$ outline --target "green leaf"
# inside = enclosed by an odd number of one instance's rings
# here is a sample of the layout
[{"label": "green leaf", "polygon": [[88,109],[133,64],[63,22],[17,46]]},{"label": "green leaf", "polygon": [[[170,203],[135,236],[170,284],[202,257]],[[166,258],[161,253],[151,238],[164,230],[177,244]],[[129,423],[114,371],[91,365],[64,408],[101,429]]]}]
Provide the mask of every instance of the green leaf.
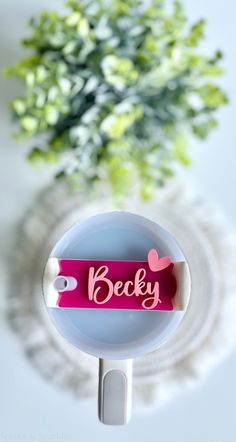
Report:
[{"label": "green leaf", "polygon": [[222,92],[220,88],[215,85],[208,83],[206,83],[197,90],[202,99],[205,106],[212,108],[217,108],[222,106],[226,104],[228,100],[224,92]]},{"label": "green leaf", "polygon": [[26,110],[26,106],[24,100],[19,99],[15,99],[12,103],[12,107],[13,109],[19,116],[24,114]]},{"label": "green leaf", "polygon": [[55,107],[49,104],[47,104],[45,108],[45,119],[49,125],[54,125],[58,122],[59,116],[60,115],[58,109]]},{"label": "green leaf", "polygon": [[79,23],[81,19],[81,13],[77,11],[75,12],[74,12],[67,17],[65,21],[66,25],[71,26],[71,27],[78,26]]},{"label": "green leaf", "polygon": [[192,26],[189,34],[186,40],[187,45],[188,45],[191,47],[196,47],[199,43],[199,42],[204,36],[206,24],[205,20],[201,19],[203,20],[200,20]]},{"label": "green leaf", "polygon": [[37,118],[36,118],[32,116],[23,116],[25,117],[21,118],[21,125],[24,130],[29,133],[35,133],[38,127],[38,122]]},{"label": "green leaf", "polygon": [[173,144],[172,153],[174,158],[181,163],[185,167],[190,165],[190,160],[188,152],[188,146],[187,141],[185,137],[181,135],[177,135],[175,139]]}]

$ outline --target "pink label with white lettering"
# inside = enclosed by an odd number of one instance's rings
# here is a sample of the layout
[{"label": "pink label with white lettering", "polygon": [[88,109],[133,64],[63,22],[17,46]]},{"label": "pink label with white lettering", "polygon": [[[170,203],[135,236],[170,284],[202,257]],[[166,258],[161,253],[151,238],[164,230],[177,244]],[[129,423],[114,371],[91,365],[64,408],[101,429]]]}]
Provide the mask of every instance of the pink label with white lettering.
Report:
[{"label": "pink label with white lettering", "polygon": [[70,259],[58,259],[59,271],[53,283],[54,287],[59,294],[56,306],[62,308],[87,308],[141,310],[173,310],[173,300],[177,290],[177,282],[174,270],[174,264],[169,257],[159,258],[156,249],[149,250],[147,261],[104,260]]}]

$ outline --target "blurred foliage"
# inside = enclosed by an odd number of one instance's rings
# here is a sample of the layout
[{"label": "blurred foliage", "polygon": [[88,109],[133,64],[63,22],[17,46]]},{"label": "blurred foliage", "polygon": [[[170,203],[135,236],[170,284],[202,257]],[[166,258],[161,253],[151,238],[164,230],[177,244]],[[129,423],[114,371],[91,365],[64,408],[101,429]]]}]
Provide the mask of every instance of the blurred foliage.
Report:
[{"label": "blurred foliage", "polygon": [[218,51],[210,57],[199,53],[199,45],[205,33],[205,21],[201,20],[189,26],[180,2],[173,2],[171,9],[165,0],[151,0],[145,3],[137,0],[68,0],[69,13],[63,16],[55,12],[42,11],[38,17],[30,21],[31,34],[22,44],[30,50],[30,55],[20,61],[13,67],[5,69],[6,75],[12,75],[23,81],[25,87],[22,95],[12,102],[11,106],[20,126],[18,138],[34,137],[38,142],[28,155],[29,160],[37,167],[44,163],[58,162],[58,179],[65,179],[78,187],[104,180],[108,181],[116,195],[122,195],[137,181],[140,185],[140,191],[143,198],[148,198],[156,187],[163,184],[168,177],[172,175],[177,162],[185,166],[189,164],[187,137],[192,133],[198,138],[205,138],[211,129],[216,127],[215,110],[227,103],[227,98],[215,81],[223,72],[219,64],[222,54]]}]

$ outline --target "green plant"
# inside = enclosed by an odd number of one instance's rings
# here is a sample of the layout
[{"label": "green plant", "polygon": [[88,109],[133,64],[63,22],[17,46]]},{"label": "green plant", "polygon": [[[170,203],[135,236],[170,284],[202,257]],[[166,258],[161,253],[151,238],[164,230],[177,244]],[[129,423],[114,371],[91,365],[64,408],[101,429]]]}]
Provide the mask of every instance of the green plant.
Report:
[{"label": "green plant", "polygon": [[200,138],[205,138],[210,130],[216,126],[215,111],[227,102],[226,96],[215,83],[215,78],[223,74],[219,62],[222,54],[218,51],[210,57],[199,53],[199,43],[204,36],[205,22],[201,20],[190,26],[180,3],[174,2],[171,10],[168,10],[165,0],[152,0],[146,3],[136,0],[68,0],[69,11],[66,15],[44,11],[37,18],[30,21],[31,36],[23,41],[23,45],[30,49],[31,55],[20,61],[14,67],[5,69],[6,75],[12,75],[23,81],[25,87],[22,95],[12,102],[11,107],[20,125],[19,138],[38,136],[38,142],[28,155],[29,161],[37,166],[45,162],[59,162],[57,179],[66,179],[79,186],[104,179],[109,181],[115,194],[123,194],[135,182],[139,182],[142,196],[148,198],[155,187],[162,184],[173,172],[177,163],[189,165],[187,137],[191,133]]}]

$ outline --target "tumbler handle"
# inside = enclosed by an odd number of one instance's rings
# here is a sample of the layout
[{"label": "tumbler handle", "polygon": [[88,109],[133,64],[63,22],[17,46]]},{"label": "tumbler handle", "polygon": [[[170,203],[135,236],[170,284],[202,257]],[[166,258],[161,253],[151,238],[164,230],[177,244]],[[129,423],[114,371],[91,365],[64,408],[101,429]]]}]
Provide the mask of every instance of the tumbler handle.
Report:
[{"label": "tumbler handle", "polygon": [[99,377],[98,400],[98,415],[101,422],[107,425],[121,425],[126,424],[129,420],[131,415],[132,395],[132,359],[120,360],[109,360],[99,359]]}]

